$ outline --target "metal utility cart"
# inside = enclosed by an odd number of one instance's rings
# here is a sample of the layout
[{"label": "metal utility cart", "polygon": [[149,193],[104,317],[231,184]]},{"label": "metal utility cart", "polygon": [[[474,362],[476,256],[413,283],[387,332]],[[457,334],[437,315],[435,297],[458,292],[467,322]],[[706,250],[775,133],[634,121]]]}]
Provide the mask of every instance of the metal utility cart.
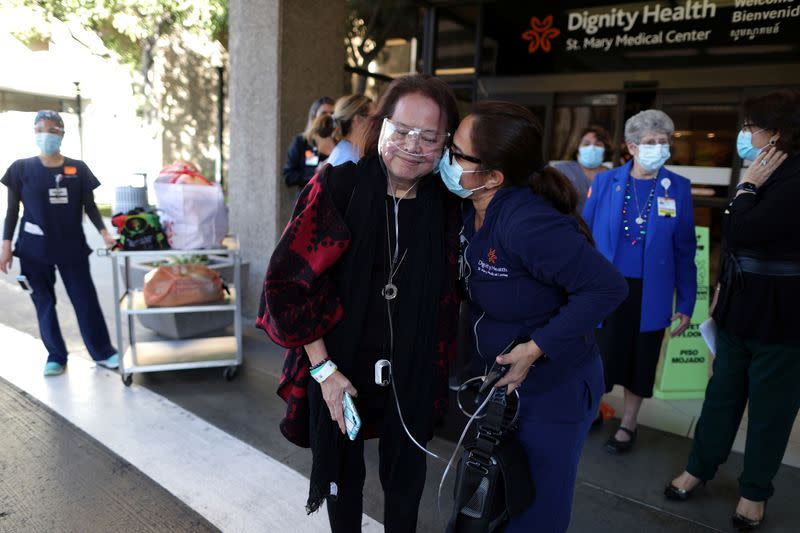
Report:
[{"label": "metal utility cart", "polygon": [[[243,361],[241,302],[239,295],[241,284],[240,276],[241,260],[238,244],[235,239],[227,238],[220,249],[196,250],[111,251],[107,253],[111,257],[115,304],[116,332],[118,346],[121,354],[119,370],[124,384],[130,386],[133,373],[219,367],[225,367],[223,376],[228,380],[232,380]],[[155,261],[173,257],[184,257],[200,254],[214,258],[216,267],[232,267],[233,284],[225,301],[217,303],[176,307],[146,307],[142,287],[135,287],[131,280],[132,262],[140,264],[142,260]],[[197,313],[202,312],[234,312],[234,335],[172,340],[144,341],[137,342],[135,334],[135,315],[181,313]],[[129,337],[128,347],[124,351],[123,320],[125,321]],[[120,266],[124,287],[120,287]]]}]

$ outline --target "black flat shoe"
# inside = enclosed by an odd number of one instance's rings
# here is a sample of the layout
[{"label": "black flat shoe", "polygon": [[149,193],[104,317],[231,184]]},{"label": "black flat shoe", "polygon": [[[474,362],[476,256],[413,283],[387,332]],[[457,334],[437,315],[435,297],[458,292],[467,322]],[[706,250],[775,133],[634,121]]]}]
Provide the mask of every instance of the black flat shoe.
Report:
[{"label": "black flat shoe", "polygon": [[698,487],[707,485],[705,480],[701,480],[696,486],[688,490],[681,489],[677,487],[670,482],[664,489],[664,495],[668,500],[677,501],[686,501],[690,499],[693,493]]},{"label": "black flat shoe", "polygon": [[765,520],[767,501],[764,501],[764,511],[761,519],[755,520],[748,518],[736,512],[734,514],[731,518],[734,528],[740,531],[748,531],[758,529]]},{"label": "black flat shoe", "polygon": [[611,454],[623,454],[629,452],[635,442],[637,434],[637,430],[631,430],[620,425],[618,429],[628,434],[630,438],[628,441],[618,441],[613,434],[605,444],[606,451]]}]

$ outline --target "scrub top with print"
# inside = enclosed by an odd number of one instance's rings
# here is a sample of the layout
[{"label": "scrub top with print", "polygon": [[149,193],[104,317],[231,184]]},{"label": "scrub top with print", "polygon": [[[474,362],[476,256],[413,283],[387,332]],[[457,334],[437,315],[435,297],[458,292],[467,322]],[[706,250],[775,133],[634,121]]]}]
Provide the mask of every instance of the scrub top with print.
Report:
[{"label": "scrub top with print", "polygon": [[82,226],[85,201],[89,194],[101,184],[83,161],[65,158],[62,165],[55,167],[45,167],[38,156],[15,161],[8,169],[0,182],[19,194],[24,210],[14,251],[14,255],[24,259],[47,264],[68,263],[82,258],[91,253]]}]

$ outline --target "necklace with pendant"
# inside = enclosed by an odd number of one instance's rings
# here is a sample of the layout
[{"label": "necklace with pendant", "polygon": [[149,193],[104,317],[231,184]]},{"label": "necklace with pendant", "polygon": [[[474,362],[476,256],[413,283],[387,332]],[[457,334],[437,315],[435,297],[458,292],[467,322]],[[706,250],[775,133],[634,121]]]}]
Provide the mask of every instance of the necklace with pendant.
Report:
[{"label": "necklace with pendant", "polygon": [[[655,180],[653,180],[653,185],[649,193],[644,211],[641,210],[636,186],[632,184],[634,178],[630,177],[626,184],[625,199],[622,211],[625,237],[633,245],[635,245],[646,237],[646,225],[648,217],[652,207],[655,191]],[[628,217],[630,207],[631,193],[631,188],[633,188],[633,197],[636,205],[637,215],[634,221],[639,227],[637,237],[632,238],[631,223]]]},{"label": "necklace with pendant", "polygon": [[416,185],[418,183],[414,183],[410,188],[406,190],[402,197],[397,198],[396,195],[392,197],[394,218],[395,240],[394,253],[392,253],[391,240],[389,237],[389,216],[387,211],[386,216],[386,237],[390,266],[388,279],[381,291],[382,296],[388,301],[395,299],[398,294],[398,288],[393,282],[393,278],[397,273],[405,258],[408,250],[404,249],[402,255],[399,256],[399,204]]}]

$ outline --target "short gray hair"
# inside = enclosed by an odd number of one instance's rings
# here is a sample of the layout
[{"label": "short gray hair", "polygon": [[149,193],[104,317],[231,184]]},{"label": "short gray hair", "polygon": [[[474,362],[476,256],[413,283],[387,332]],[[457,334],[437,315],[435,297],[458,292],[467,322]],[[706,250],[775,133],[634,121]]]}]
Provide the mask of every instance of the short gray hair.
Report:
[{"label": "short gray hair", "polygon": [[640,112],[630,118],[626,121],[624,131],[625,141],[630,143],[639,144],[643,136],[648,133],[663,133],[670,137],[674,131],[674,123],[670,117],[662,111],[654,109],[649,109]]}]

